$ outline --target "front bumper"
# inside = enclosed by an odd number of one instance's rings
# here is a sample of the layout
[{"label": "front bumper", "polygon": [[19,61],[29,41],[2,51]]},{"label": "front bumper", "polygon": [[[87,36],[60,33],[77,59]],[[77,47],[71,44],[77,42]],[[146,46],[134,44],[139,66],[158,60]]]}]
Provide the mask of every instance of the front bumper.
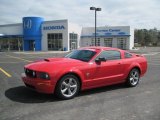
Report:
[{"label": "front bumper", "polygon": [[33,78],[26,76],[25,72],[24,74],[23,72],[21,76],[24,83],[25,83],[26,87],[30,88],[38,92],[43,93],[50,94],[54,93],[54,89],[55,85],[50,81],[52,80],[45,80],[38,78]]}]

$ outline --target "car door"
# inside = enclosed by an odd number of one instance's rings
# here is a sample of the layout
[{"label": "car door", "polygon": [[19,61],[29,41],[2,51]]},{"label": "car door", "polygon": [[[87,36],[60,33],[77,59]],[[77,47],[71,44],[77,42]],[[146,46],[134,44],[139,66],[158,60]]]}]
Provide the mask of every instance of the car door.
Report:
[{"label": "car door", "polygon": [[117,50],[105,50],[107,51],[103,51],[96,59],[101,58],[99,57],[107,59],[105,60],[107,61],[96,62],[95,61],[93,67],[95,68],[92,74],[92,78],[95,84],[100,85],[104,85],[116,83],[120,82],[123,75],[123,66],[121,58],[121,52]]}]

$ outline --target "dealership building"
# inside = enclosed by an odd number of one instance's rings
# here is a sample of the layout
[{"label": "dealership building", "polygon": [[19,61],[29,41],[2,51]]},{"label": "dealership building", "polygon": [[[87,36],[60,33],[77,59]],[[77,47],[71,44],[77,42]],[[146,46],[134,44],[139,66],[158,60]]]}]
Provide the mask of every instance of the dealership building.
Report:
[{"label": "dealership building", "polygon": [[16,24],[0,25],[0,49],[5,50],[13,50],[36,51],[46,51],[50,50],[57,51],[67,51],[71,49],[76,49],[78,46],[78,41],[79,35],[78,37],[78,32],[81,33],[75,28],[79,28],[74,24],[72,24],[68,23],[68,20],[58,20],[48,21],[44,21],[44,19],[40,17],[24,17],[22,21],[22,23]]},{"label": "dealership building", "polygon": [[94,27],[88,27],[82,28],[80,44],[81,47],[90,46],[94,46],[96,44],[97,46],[101,46],[112,47],[123,49],[132,49],[134,45],[134,30],[131,29],[130,26],[104,26],[102,27],[97,27],[96,34],[96,42],[95,39],[95,31]]},{"label": "dealership building", "polygon": [[[82,28],[75,24],[72,24],[67,21],[69,20],[59,20],[45,21],[43,18],[39,17],[25,17],[22,19],[22,23],[14,24],[0,25],[0,50],[6,51],[18,51],[16,50],[23,51],[68,51],[73,49],[77,49],[78,47],[95,46],[95,31],[94,27],[84,27]],[[96,43],[97,46],[102,46],[117,47],[123,49],[132,49],[132,48],[134,44],[134,34],[130,27],[131,26],[124,26],[108,27],[104,26],[106,27],[97,27],[96,36],[97,36]]]}]

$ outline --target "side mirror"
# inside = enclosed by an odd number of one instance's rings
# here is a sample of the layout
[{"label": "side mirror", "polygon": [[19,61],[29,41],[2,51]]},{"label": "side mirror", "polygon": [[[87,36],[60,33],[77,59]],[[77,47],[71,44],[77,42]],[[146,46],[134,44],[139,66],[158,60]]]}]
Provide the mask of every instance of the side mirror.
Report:
[{"label": "side mirror", "polygon": [[106,59],[103,57],[101,57],[97,59],[96,58],[95,62],[103,62],[101,61],[106,62]]}]

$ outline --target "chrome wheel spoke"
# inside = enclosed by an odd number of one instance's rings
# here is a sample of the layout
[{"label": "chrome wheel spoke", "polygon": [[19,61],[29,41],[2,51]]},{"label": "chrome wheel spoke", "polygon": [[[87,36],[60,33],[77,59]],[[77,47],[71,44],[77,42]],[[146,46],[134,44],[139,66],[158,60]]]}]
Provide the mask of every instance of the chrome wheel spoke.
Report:
[{"label": "chrome wheel spoke", "polygon": [[63,88],[65,89],[61,90],[63,94],[69,89],[67,88]]},{"label": "chrome wheel spoke", "polygon": [[72,95],[72,93],[70,89],[68,89],[68,95]]},{"label": "chrome wheel spoke", "polygon": [[62,85],[67,86],[69,85],[64,81],[62,84]]},{"label": "chrome wheel spoke", "polygon": [[133,84],[134,83],[134,79],[132,78],[130,78],[130,82]]},{"label": "chrome wheel spoke", "polygon": [[133,84],[137,83],[136,82],[135,78],[134,80],[133,78]]},{"label": "chrome wheel spoke", "polygon": [[77,87],[76,83],[75,85],[70,85],[71,88],[76,88]]},{"label": "chrome wheel spoke", "polygon": [[138,77],[134,77],[135,80],[138,81]]},{"label": "chrome wheel spoke", "polygon": [[134,76],[137,76],[137,72],[134,72]]},{"label": "chrome wheel spoke", "polygon": [[73,84],[72,78],[69,79],[69,84]]}]

